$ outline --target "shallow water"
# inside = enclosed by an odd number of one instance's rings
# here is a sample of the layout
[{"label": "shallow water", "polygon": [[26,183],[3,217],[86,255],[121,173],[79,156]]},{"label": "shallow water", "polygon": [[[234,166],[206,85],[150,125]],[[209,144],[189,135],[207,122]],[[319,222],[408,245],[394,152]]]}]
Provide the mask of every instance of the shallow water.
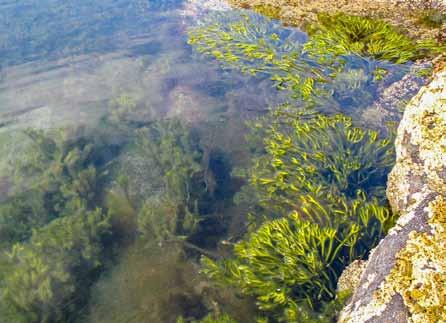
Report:
[{"label": "shallow water", "polygon": [[200,107],[199,111],[185,111],[186,117],[196,121],[200,119],[199,113],[209,115],[233,108],[224,104],[222,99],[226,93],[240,86],[245,80],[224,74],[213,66],[191,57],[191,51],[185,42],[187,25],[200,15],[194,5],[175,1],[159,4],[153,1],[103,1],[99,4],[81,1],[64,2],[60,1],[28,1],[19,5],[8,3],[1,4],[0,30],[3,37],[0,42],[1,70],[0,98],[2,103],[0,114],[3,123],[23,124],[30,122],[32,126],[55,127],[61,122],[92,122],[106,112],[108,100],[124,94],[144,103],[147,109],[155,116],[183,114],[187,100],[193,100]]},{"label": "shallow water", "polygon": [[[6,200],[18,192],[12,184],[17,161],[28,158],[28,141],[21,131],[28,128],[49,131],[62,128],[84,126],[89,129],[102,129],[104,118],[111,117],[117,106],[129,108],[126,121],[136,126],[156,120],[178,118],[200,133],[204,154],[217,184],[228,182],[228,188],[212,193],[217,196],[215,205],[199,207],[211,209],[218,217],[229,218],[229,232],[237,235],[239,216],[246,211],[228,201],[241,184],[229,181],[230,168],[244,164],[249,158],[249,151],[242,138],[246,131],[244,122],[263,114],[269,108],[291,99],[286,93],[277,91],[267,77],[253,77],[223,68],[216,62],[198,55],[187,43],[188,28],[213,17],[216,11],[228,11],[227,5],[220,1],[168,0],[105,0],[101,1],[69,0],[26,0],[18,2],[0,1],[0,199]],[[203,295],[226,301],[224,307],[243,323],[252,318],[251,303],[238,298],[229,292],[217,295],[198,274],[197,250],[185,254],[170,246],[149,247],[132,243],[134,237],[130,234],[122,244],[108,241],[110,249],[104,268],[84,289],[80,308],[63,321],[71,322],[174,322],[178,315],[201,318],[214,304],[203,304]],[[124,156],[118,162],[130,168],[138,194],[147,194],[144,185],[150,182],[148,190],[154,190],[158,169],[150,169],[143,156],[131,159]],[[118,122],[115,128],[107,128],[106,133],[114,148],[101,155],[98,168],[106,168],[107,156],[115,156],[122,140]],[[272,28],[285,39],[303,42],[306,34],[281,26],[276,22],[269,22],[268,28]],[[119,208],[132,215],[132,206],[123,205],[133,199],[127,195],[128,200],[118,200]],[[348,111],[354,116],[378,118],[375,112]],[[216,242],[202,241],[199,236],[194,236],[196,244],[214,249]],[[410,68],[406,66],[396,72],[392,82],[398,81]],[[206,228],[211,232],[215,231],[215,241],[224,236],[217,228]],[[341,75],[338,81],[338,94],[346,88]],[[341,105],[349,106],[352,93],[347,93]],[[132,220],[126,219],[119,225],[132,227]],[[361,74],[356,76],[359,83],[368,77]],[[224,164],[229,157],[231,166]]]}]

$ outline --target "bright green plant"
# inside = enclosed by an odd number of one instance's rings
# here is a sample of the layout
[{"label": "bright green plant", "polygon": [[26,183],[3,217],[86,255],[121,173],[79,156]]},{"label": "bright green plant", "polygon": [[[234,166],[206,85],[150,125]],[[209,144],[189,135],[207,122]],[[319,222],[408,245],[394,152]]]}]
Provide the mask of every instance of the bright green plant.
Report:
[{"label": "bright green plant", "polygon": [[359,199],[352,202],[342,199],[336,209],[333,205],[326,207],[316,202],[310,203],[304,207],[308,212],[293,212],[287,217],[266,222],[246,239],[236,244],[234,248],[234,258],[219,263],[207,258],[203,258],[204,272],[209,277],[220,282],[240,287],[244,294],[256,296],[258,308],[282,319],[287,315],[291,317],[296,311],[296,306],[317,311],[326,303],[332,301],[336,295],[336,282],[345,267],[354,260],[365,257],[367,253],[383,236],[386,230],[393,222],[393,218],[389,210],[376,202]]},{"label": "bright green plant", "polygon": [[[330,301],[324,303],[318,312],[313,310],[310,306],[303,304],[292,303],[289,308],[284,311],[284,322],[319,323],[335,322],[336,318],[341,311],[344,307],[348,299],[351,295],[351,292],[347,291],[337,293],[336,298]],[[269,322],[267,319],[265,323]]]},{"label": "bright green plant", "polygon": [[381,139],[375,131],[358,128],[354,126],[351,119],[342,115],[326,116],[317,113],[301,111],[291,107],[284,106],[277,109],[264,119],[252,124],[255,138],[262,138],[263,153],[255,159],[252,168],[245,173],[249,183],[242,194],[251,195],[251,200],[256,200],[258,204],[270,213],[282,216],[293,210],[299,210],[301,201],[311,197],[326,203],[340,196],[345,196],[349,199],[354,199],[359,195],[364,194],[368,197],[375,197],[382,201],[385,200],[385,192],[387,176],[394,164],[395,154],[391,139]]},{"label": "bright green plant", "polygon": [[383,21],[364,17],[347,15],[347,14],[340,13],[335,15],[325,14],[319,14],[317,23],[309,28],[310,40],[304,48],[317,58],[330,58],[332,59],[342,55],[355,54],[381,60],[385,60],[400,64],[404,63],[438,53],[445,50],[434,41],[415,41],[405,35],[394,27]]},{"label": "bright green plant", "polygon": [[279,32],[269,20],[256,15],[237,14],[231,14],[231,17],[221,15],[207,24],[189,30],[189,44],[193,45],[199,52],[214,57],[232,67],[253,75],[259,74],[269,76],[276,84],[279,89],[290,89],[299,97],[308,98],[317,91],[315,84],[327,82],[330,78],[330,74],[334,72],[333,68],[324,69],[303,53],[303,43],[302,38],[294,38],[293,34],[287,37]]},{"label": "bright green plant", "polygon": [[[303,35],[289,30],[275,28],[275,24],[269,19],[252,14],[243,14],[235,15],[231,13],[230,17],[221,14],[189,31],[189,42],[199,53],[216,58],[225,65],[249,74],[269,77],[274,82],[277,89],[290,91],[293,99],[304,100],[308,104],[330,110],[341,111],[370,105],[374,101],[379,81],[399,79],[409,70],[406,66],[396,64],[420,57],[430,50],[437,48],[432,44],[417,44],[385,23],[364,18],[342,15],[338,15],[336,19],[331,16],[320,16],[320,22],[313,27],[311,36],[306,40]],[[384,44],[380,38],[381,33],[385,34]],[[329,26],[330,19],[336,22]],[[393,43],[387,44],[391,39]]]},{"label": "bright green plant", "polygon": [[247,201],[257,207],[253,209],[254,223],[267,220],[260,226],[252,227],[246,238],[234,246],[234,258],[216,262],[207,258],[203,259],[204,271],[210,278],[219,282],[240,287],[244,294],[256,297],[258,306],[268,316],[279,320],[302,322],[319,322],[321,317],[329,317],[331,309],[340,307],[335,293],[337,280],[345,267],[355,260],[367,257],[368,252],[376,245],[394,223],[395,217],[389,210],[385,201],[385,187],[387,175],[393,166],[395,158],[391,139],[380,139],[376,132],[355,127],[351,119],[342,115],[325,116],[312,110],[300,110],[287,106],[283,106],[273,111],[263,119],[253,123],[253,137],[257,147],[261,148],[251,168],[245,174],[249,182],[243,193]]}]

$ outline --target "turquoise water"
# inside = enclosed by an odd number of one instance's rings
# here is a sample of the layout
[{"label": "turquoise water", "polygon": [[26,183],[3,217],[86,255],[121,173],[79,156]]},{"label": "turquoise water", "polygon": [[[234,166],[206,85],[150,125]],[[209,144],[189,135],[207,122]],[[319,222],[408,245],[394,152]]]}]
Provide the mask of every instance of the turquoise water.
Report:
[{"label": "turquoise water", "polygon": [[[49,271],[41,277],[50,277],[55,269],[71,273],[69,277],[54,274],[61,286],[57,285],[50,296],[56,300],[50,306],[42,301],[33,300],[23,306],[21,314],[27,322],[174,322],[181,315],[190,320],[203,318],[209,311],[228,312],[241,322],[252,322],[255,314],[253,303],[230,290],[216,290],[199,273],[199,254],[226,254],[225,239],[235,239],[243,233],[246,206],[233,204],[232,199],[242,184],[241,180],[230,175],[234,168],[247,165],[252,152],[243,138],[247,131],[244,123],[264,114],[269,108],[293,99],[285,92],[277,91],[267,76],[249,76],[221,66],[218,62],[201,56],[187,44],[189,28],[210,19],[239,18],[239,11],[230,11],[225,3],[204,1],[105,0],[101,1],[24,0],[0,2],[0,202],[0,290],[12,268],[26,271],[26,261],[19,257],[12,267],[7,254],[15,244],[36,250],[37,240],[60,219],[73,217],[71,208],[85,199],[88,211],[98,208],[112,212],[111,234],[97,242],[97,249],[78,243],[97,257],[101,265],[75,261],[76,247],[68,248],[61,257],[49,248],[41,259]],[[172,197],[171,187],[178,188],[167,178],[177,172],[192,181],[174,193],[187,195],[182,217],[193,211],[200,216],[200,228],[188,236],[188,244],[176,241],[138,240],[137,215],[146,203],[158,203]],[[393,69],[394,75],[382,86],[369,85],[370,76],[361,63],[371,67],[375,62],[353,58],[348,61],[350,72],[341,75],[335,85],[336,107],[365,123],[380,124],[379,113],[370,108],[384,91],[384,86],[397,82],[411,69],[409,65]],[[163,131],[151,126],[162,120],[177,120],[183,123],[186,130],[174,124],[167,132],[190,131],[190,137],[199,136],[200,148],[188,147],[181,134],[170,141],[157,143]],[[260,25],[278,34],[285,43],[301,44],[307,37],[302,32],[256,16]],[[352,84],[370,91],[369,102],[356,109],[358,93]],[[62,132],[62,144],[47,142],[34,132],[27,134],[28,129],[41,130],[52,139]],[[48,287],[42,282],[27,285],[23,282],[26,297]],[[44,310],[50,313],[48,317],[28,314],[29,308],[38,313]],[[95,169],[94,182],[84,177],[91,168]],[[397,109],[388,115],[390,120],[398,120],[400,113]],[[142,132],[156,132],[140,143]],[[190,228],[185,225],[178,231],[185,236]],[[157,160],[164,152],[170,159]],[[42,151],[33,150],[37,142]],[[187,173],[190,163],[195,171]],[[422,83],[418,80],[411,93]],[[166,160],[176,160],[171,167]],[[20,283],[10,282],[20,289]]]}]

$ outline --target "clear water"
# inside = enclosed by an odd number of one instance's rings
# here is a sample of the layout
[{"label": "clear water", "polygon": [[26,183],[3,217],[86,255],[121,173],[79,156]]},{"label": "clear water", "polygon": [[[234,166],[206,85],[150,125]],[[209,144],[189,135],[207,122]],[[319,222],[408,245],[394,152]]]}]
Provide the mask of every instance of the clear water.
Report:
[{"label": "clear water", "polygon": [[[81,0],[0,1],[0,201],[7,201],[14,197],[11,174],[17,160],[29,158],[28,146],[22,131],[26,129],[42,129],[48,132],[58,129],[83,126],[94,129],[100,125],[102,119],[111,114],[114,102],[128,99],[137,107],[131,118],[140,122],[166,118],[179,118],[205,134],[203,142],[209,151],[217,147],[231,154],[234,161],[246,160],[246,149],[239,143],[245,131],[244,120],[251,119],[283,100],[284,96],[276,93],[267,79],[254,79],[229,70],[223,70],[218,65],[195,54],[187,42],[187,28],[216,8],[228,9],[224,3],[211,4],[174,0],[159,1],[123,0],[86,1]],[[109,248],[112,253],[101,275],[85,283],[81,297],[90,297],[87,302],[78,299],[70,300],[66,306],[80,301],[81,306],[62,321],[73,322],[174,322],[179,315],[202,317],[207,311],[201,297],[207,286],[198,272],[196,261],[186,261],[175,246],[149,247],[140,244],[125,243]],[[238,299],[228,303],[232,312],[237,313],[243,321],[249,321],[250,305]],[[0,260],[9,247],[4,247],[0,252]],[[0,219],[0,236],[4,224]],[[222,213],[230,214],[232,210],[226,210]]]},{"label": "clear water", "polygon": [[[109,99],[129,94],[139,102],[143,102],[153,116],[170,116],[184,113],[191,120],[207,120],[212,117],[217,118],[221,112],[239,108],[231,105],[231,100],[236,100],[236,90],[243,86],[252,86],[246,78],[238,77],[234,74],[222,73],[216,66],[194,57],[186,43],[186,30],[201,14],[198,4],[175,1],[102,1],[93,3],[89,1],[20,1],[20,3],[4,2],[0,4],[0,43],[1,71],[0,98],[2,103],[0,114],[3,123],[17,124],[30,122],[37,126],[50,127],[62,122],[93,122],[107,111],[106,104]],[[189,99],[200,106],[199,111],[181,111],[186,108],[180,105]],[[268,101],[264,98],[256,96],[258,101],[251,104],[264,107]]]},{"label": "clear water", "polygon": [[[106,0],[96,1],[74,0],[0,1],[0,200],[4,201],[11,197],[11,175],[17,160],[27,158],[27,148],[21,131],[28,128],[47,130],[84,126],[94,129],[101,126],[101,120],[111,114],[115,102],[130,101],[134,109],[130,117],[135,123],[168,118],[179,118],[203,134],[203,145],[208,152],[217,149],[226,152],[236,167],[250,158],[242,139],[246,131],[244,122],[262,114],[270,107],[285,101],[289,96],[275,90],[268,78],[246,76],[234,71],[222,68],[214,61],[200,57],[187,44],[187,30],[217,9],[227,10],[225,3],[172,0]],[[89,298],[64,321],[73,322],[174,322],[179,315],[200,318],[214,305],[205,303],[204,298],[223,300],[224,307],[242,322],[252,322],[252,304],[236,297],[229,291],[209,296],[214,292],[199,274],[196,258],[190,260],[173,246],[149,246],[138,243],[125,243],[118,247],[114,246],[102,272],[82,287]],[[233,205],[225,205],[216,213],[231,218],[229,227],[237,231],[237,215],[244,211]],[[292,33],[302,34],[274,23],[274,27],[287,37]]]}]

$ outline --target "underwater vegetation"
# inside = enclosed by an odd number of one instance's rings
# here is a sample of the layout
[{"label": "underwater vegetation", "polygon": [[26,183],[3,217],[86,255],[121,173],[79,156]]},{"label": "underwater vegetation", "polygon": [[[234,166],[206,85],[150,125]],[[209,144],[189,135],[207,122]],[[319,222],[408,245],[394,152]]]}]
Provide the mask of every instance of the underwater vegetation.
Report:
[{"label": "underwater vegetation", "polygon": [[[351,118],[339,113],[373,103],[376,89],[387,81],[402,77],[412,60],[436,53],[435,43],[414,41],[384,22],[346,15],[320,15],[318,23],[308,27],[309,37],[296,30],[275,28],[278,23],[256,15],[224,13],[190,31],[189,42],[199,51],[243,72],[271,79],[278,90],[289,90],[294,103],[275,108],[261,119],[252,122],[252,165],[240,171],[241,177],[231,178],[232,165],[223,148],[205,148],[197,130],[178,120],[144,120],[139,113],[144,105],[128,94],[111,101],[109,113],[95,129],[73,128],[47,132],[31,130],[25,132],[30,144],[25,158],[15,164],[10,194],[0,205],[0,317],[8,322],[73,322],[90,301],[91,286],[96,284],[106,269],[112,268],[96,298],[106,298],[103,312],[112,302],[116,312],[127,318],[141,305],[139,315],[169,321],[181,314],[177,322],[234,323],[239,319],[233,305],[221,304],[216,286],[238,291],[234,304],[257,303],[250,318],[259,322],[327,322],[333,319],[349,293],[336,293],[337,281],[344,268],[356,259],[364,259],[394,223],[396,215],[391,213],[385,198],[386,179],[395,159],[392,137],[384,137],[374,131],[357,127]],[[165,3],[149,2],[149,9],[166,10],[180,1],[174,0]],[[196,278],[198,255],[202,255],[202,272],[216,284]],[[248,206],[237,209],[233,203],[234,193],[245,182],[236,199]],[[114,265],[114,256],[120,252],[130,258]],[[230,217],[242,217],[230,224],[241,227],[228,233]],[[256,8],[275,17],[275,8]],[[125,254],[125,248],[139,250],[134,254]],[[119,297],[130,309],[120,309]],[[182,312],[171,311],[177,304]]]},{"label": "underwater vegetation", "polygon": [[101,266],[103,257],[103,240],[109,232],[109,219],[100,209],[91,212],[81,208],[74,213],[55,220],[46,226],[33,232],[29,242],[14,244],[11,250],[5,253],[0,259],[1,277],[1,292],[0,315],[5,322],[54,322],[67,321],[68,315],[73,313],[76,308],[85,304],[88,294],[88,286]]},{"label": "underwater vegetation", "polygon": [[[46,132],[38,130],[25,130],[29,141],[25,159],[16,162],[15,172],[11,177],[12,187],[8,197],[0,205],[0,316],[10,322],[57,322],[66,321],[88,302],[90,286],[95,282],[115,249],[138,238],[149,242],[186,241],[189,248],[202,250],[194,245],[195,240],[204,245],[210,241],[215,241],[224,230],[224,221],[214,214],[213,203],[220,198],[211,190],[219,191],[221,182],[203,162],[203,153],[196,134],[177,120],[155,121],[132,128],[130,124],[122,123],[118,136],[109,136],[110,127],[114,128],[113,120],[105,120],[103,125],[93,130],[84,128],[70,128]],[[214,226],[220,229],[208,230]],[[213,180],[213,185],[205,185]],[[199,241],[194,236],[201,236]]]},{"label": "underwater vegetation", "polygon": [[309,33],[308,37],[296,31],[275,28],[275,22],[255,14],[233,13],[228,17],[224,14],[219,14],[189,31],[189,43],[200,53],[217,59],[225,66],[234,68],[242,72],[270,78],[277,89],[289,91],[292,98],[307,106],[312,105],[327,113],[334,111],[346,113],[350,110],[370,105],[375,98],[375,93],[380,84],[401,78],[408,70],[410,61],[436,53],[443,48],[433,41],[417,43],[386,23],[378,20],[341,14],[335,15],[320,15],[319,21],[308,28]]},{"label": "underwater vegetation", "polygon": [[153,164],[152,168],[159,169],[162,174],[162,179],[165,192],[172,198],[184,198],[188,199],[193,192],[191,188],[191,181],[202,169],[201,161],[202,157],[202,150],[199,144],[199,138],[191,131],[184,126],[178,121],[160,122],[138,130],[136,141],[136,149],[141,152],[146,162]]},{"label": "underwater vegetation", "polygon": [[245,173],[249,182],[243,193],[245,200],[258,205],[249,216],[255,224],[249,228],[246,237],[234,245],[234,257],[219,261],[203,257],[203,272],[210,278],[223,285],[227,284],[239,287],[243,294],[255,296],[258,308],[270,319],[289,322],[309,322],[324,314],[334,316],[340,299],[336,299],[336,282],[345,267],[355,260],[366,258],[368,253],[379,241],[394,223],[395,217],[389,209],[385,200],[385,185],[387,176],[394,163],[392,140],[379,138],[376,132],[354,127],[350,118],[341,115],[327,116],[312,112],[306,113],[297,109],[279,108],[266,117],[266,122],[253,123],[254,131],[262,140],[265,152],[254,159],[252,168]]},{"label": "underwater vegetation", "polygon": [[108,203],[115,205],[129,205],[128,209],[136,219],[137,229],[142,238],[159,242],[191,238],[196,234],[205,240],[205,226],[223,227],[223,222],[214,216],[214,204],[223,198],[218,196],[218,191],[224,183],[219,183],[210,165],[206,166],[199,137],[193,130],[189,129],[177,120],[169,120],[154,123],[137,129],[134,136],[125,149],[114,171],[118,176],[108,196]]},{"label": "underwater vegetation", "polygon": [[383,21],[378,20],[365,17],[355,16],[340,13],[335,15],[325,14],[319,14],[317,23],[311,25],[308,29],[310,40],[304,48],[317,57],[323,57],[324,55],[336,57],[347,54],[353,54],[401,64],[441,53],[445,48],[439,45],[435,40],[426,41],[416,41],[410,38],[394,27]]},{"label": "underwater vegetation", "polygon": [[0,239],[0,244],[7,242],[11,243],[23,241],[30,237],[32,229],[43,226],[57,218],[74,213],[79,209],[95,209],[95,201],[99,198],[101,177],[96,166],[100,167],[104,154],[108,154],[98,136],[96,143],[87,140],[85,128],[67,129],[56,131],[53,135],[48,135],[39,130],[26,130],[25,132],[30,142],[29,148],[25,158],[15,163],[13,178],[13,192],[10,197],[0,205],[0,231],[3,235]]},{"label": "underwater vegetation", "polygon": [[364,129],[354,126],[351,118],[341,115],[326,116],[311,110],[303,111],[292,106],[286,105],[275,109],[267,116],[252,123],[253,136],[260,139],[263,152],[256,157],[251,168],[241,172],[250,183],[244,192],[270,213],[283,215],[297,209],[300,199],[305,199],[308,194],[328,201],[331,197],[344,196],[348,199],[354,199],[363,194],[368,198],[374,197],[384,202],[387,176],[394,164],[395,156],[392,138],[380,138],[376,131]]},{"label": "underwater vegetation", "polygon": [[329,77],[329,73],[303,55],[303,49],[304,35],[296,32],[292,33],[278,34],[271,21],[258,15],[232,14],[228,17],[221,14],[215,19],[211,19],[209,23],[194,28],[189,31],[189,43],[199,52],[213,57],[232,67],[253,75],[261,74],[271,78],[279,89],[291,89],[306,98],[314,92],[314,84],[318,82],[325,82]]},{"label": "underwater vegetation", "polygon": [[95,137],[83,127],[74,129],[67,128],[48,133],[38,130],[26,130],[30,143],[25,159],[16,162],[16,171],[12,179],[13,187],[8,198],[0,207],[0,231],[6,235],[2,237],[0,255],[1,270],[0,281],[0,293],[2,301],[0,305],[0,316],[10,322],[51,322],[67,320],[68,315],[86,302],[90,283],[101,269],[104,255],[103,250],[104,243],[110,233],[110,217],[101,204],[104,165],[109,157],[113,155],[100,136]]},{"label": "underwater vegetation", "polygon": [[287,321],[290,316],[299,316],[292,313],[298,311],[320,311],[325,303],[332,301],[336,296],[336,282],[345,267],[354,260],[364,258],[370,249],[375,246],[384,235],[383,227],[388,227],[393,218],[386,207],[379,206],[376,202],[367,202],[358,200],[342,209],[336,209],[319,205],[305,205],[308,209],[312,208],[311,214],[296,211],[283,218],[266,222],[244,240],[234,245],[234,258],[218,263],[203,257],[204,273],[221,283],[234,285],[240,288],[243,293],[256,297],[259,309],[274,317]]}]

